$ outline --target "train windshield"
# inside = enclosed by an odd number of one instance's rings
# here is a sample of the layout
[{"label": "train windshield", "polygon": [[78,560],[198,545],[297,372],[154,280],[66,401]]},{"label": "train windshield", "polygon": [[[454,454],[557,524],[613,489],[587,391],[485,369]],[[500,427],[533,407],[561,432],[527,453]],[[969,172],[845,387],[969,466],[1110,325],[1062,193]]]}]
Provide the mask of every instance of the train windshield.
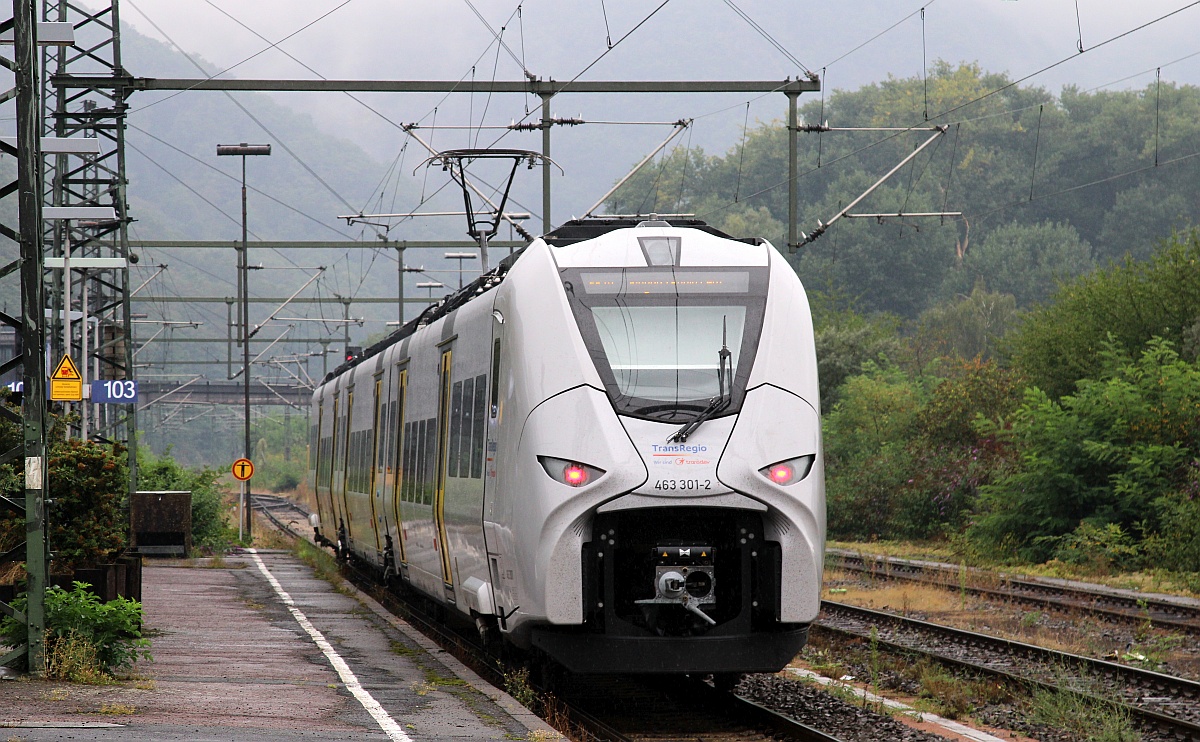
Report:
[{"label": "train windshield", "polygon": [[690,419],[719,397],[731,401],[726,412],[737,411],[759,339],[765,302],[766,276],[765,268],[688,269],[687,268],[621,269],[567,271],[564,282],[584,339],[615,406],[621,413],[671,422]]}]

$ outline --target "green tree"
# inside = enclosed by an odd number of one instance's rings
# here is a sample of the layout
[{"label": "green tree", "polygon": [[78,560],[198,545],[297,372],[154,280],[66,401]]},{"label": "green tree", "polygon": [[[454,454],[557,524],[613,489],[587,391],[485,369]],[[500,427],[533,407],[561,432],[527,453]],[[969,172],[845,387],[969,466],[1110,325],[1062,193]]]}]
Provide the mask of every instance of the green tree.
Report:
[{"label": "green tree", "polygon": [[1061,282],[1091,271],[1095,266],[1091,256],[1091,249],[1070,224],[1049,222],[1027,225],[1016,221],[990,231],[982,242],[967,252],[960,267],[953,271],[948,281],[955,292],[965,293],[967,287],[982,284],[992,291],[1013,295],[1020,308],[1043,302],[1055,292]]},{"label": "green tree", "polygon": [[1023,405],[1014,413],[1011,431],[996,430],[1015,444],[1020,460],[1011,472],[983,490],[983,514],[971,532],[974,539],[995,550],[1013,553],[1024,560],[1043,561],[1054,553],[1056,540],[1067,535],[1086,522],[1093,526],[1115,524],[1126,530],[1158,531],[1157,502],[1184,485],[1188,465],[1200,456],[1200,369],[1180,359],[1170,343],[1154,337],[1135,361],[1117,342],[1108,341],[1098,356],[1101,368],[1097,378],[1079,380],[1077,392],[1055,401],[1037,388],[1027,389]]},{"label": "green tree", "polygon": [[[803,120],[847,127],[938,124],[937,111],[952,111],[957,124],[855,209],[861,212],[963,211],[963,219],[843,220],[791,258],[805,281],[852,296],[861,312],[885,311],[912,319],[935,304],[937,295],[968,292],[982,274],[987,289],[1015,295],[1020,307],[1045,300],[1056,283],[1090,268],[1089,257],[1099,263],[1128,254],[1140,260],[1153,250],[1156,238],[1200,219],[1200,190],[1191,168],[1176,160],[1190,154],[1200,133],[1200,87],[1165,84],[1140,90],[1087,92],[1067,86],[1057,98],[1043,88],[1017,86],[1005,75],[986,72],[977,66],[937,62],[925,77],[893,78],[853,90],[839,90],[800,107]],[[788,216],[787,130],[779,120],[751,126],[741,141],[720,155],[677,147],[631,179],[607,203],[609,212],[690,212],[736,235],[767,237],[781,246]],[[802,134],[798,178],[799,230],[812,231],[907,155],[927,132],[922,130],[899,134],[843,131]]]},{"label": "green tree", "polygon": [[841,400],[825,418],[825,443],[829,526],[831,535],[843,538],[929,538],[961,531],[974,507],[980,490],[1006,463],[1007,448],[992,435],[976,431],[980,417],[999,422],[1017,406],[1018,378],[992,361],[973,361],[944,365],[944,378],[908,375],[896,367],[882,368],[869,363],[864,374],[851,378],[844,387]]},{"label": "green tree", "polygon": [[916,332],[908,343],[919,368],[934,357],[955,357],[961,359],[987,359],[993,357],[998,342],[1017,322],[1016,300],[1012,295],[987,291],[978,281],[969,296],[959,296],[930,308],[919,317]]},{"label": "green tree", "polygon": [[865,316],[849,309],[838,310],[828,307],[827,295],[816,292],[809,295],[813,301],[815,342],[821,403],[822,410],[831,410],[839,397],[841,387],[851,377],[860,374],[866,362],[890,361],[899,355],[900,342],[897,336],[898,324],[893,318],[881,315]]},{"label": "green tree", "polygon": [[[56,573],[68,573],[75,567],[90,567],[109,562],[127,545],[128,516],[124,501],[128,490],[128,474],[124,449],[95,443],[57,438],[51,442],[47,465],[47,497],[49,504],[46,521],[46,538],[53,555],[51,570]],[[0,515],[0,548],[10,549],[24,542],[25,518],[6,511]],[[8,465],[0,467],[0,494],[19,501],[24,483],[24,472]]]},{"label": "green tree", "polygon": [[1194,198],[1189,199],[1187,190],[1179,189],[1160,181],[1153,181],[1129,188],[1117,194],[1112,207],[1104,216],[1104,225],[1095,250],[1095,257],[1100,264],[1123,260],[1128,256],[1136,260],[1148,260],[1156,248],[1176,231],[1187,231],[1196,220],[1198,204]]},{"label": "green tree", "polygon": [[1200,317],[1200,232],[1176,236],[1145,262],[1130,261],[1082,276],[1062,287],[1051,304],[1035,309],[1004,342],[1006,353],[1032,384],[1054,399],[1072,391],[1077,380],[1098,377],[1102,367],[1102,353],[1109,338],[1127,352],[1135,352],[1155,335],[1180,347]]}]

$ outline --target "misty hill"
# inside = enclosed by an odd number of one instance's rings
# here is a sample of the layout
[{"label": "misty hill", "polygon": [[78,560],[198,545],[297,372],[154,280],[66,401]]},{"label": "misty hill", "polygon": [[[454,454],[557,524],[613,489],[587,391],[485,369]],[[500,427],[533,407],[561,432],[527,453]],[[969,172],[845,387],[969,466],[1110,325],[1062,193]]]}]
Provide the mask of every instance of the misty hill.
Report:
[{"label": "misty hill", "polygon": [[[945,134],[854,210],[859,213],[962,212],[962,217],[842,220],[794,256],[796,268],[808,285],[863,311],[887,311],[911,318],[948,297],[968,293],[980,280],[988,289],[1014,295],[1021,307],[1046,300],[1061,281],[1126,257],[1143,260],[1171,232],[1200,222],[1200,182],[1194,142],[1200,135],[1200,88],[1166,83],[1141,90],[1090,93],[1068,86],[1059,96],[1037,86],[1013,86],[1007,75],[940,63],[928,79],[929,112],[956,110],[951,120],[935,118],[911,131],[802,133],[799,186],[800,230],[813,232],[932,135],[933,124],[952,124]],[[641,173],[610,199],[609,208],[620,211],[691,211],[732,233],[767,236],[778,245],[786,244],[787,196],[787,135],[782,126],[774,122],[751,129],[744,142],[717,156],[681,149]],[[812,100],[801,108],[805,122],[828,121],[833,127],[894,126],[923,121],[925,80],[914,76],[833,93],[822,108]]]}]

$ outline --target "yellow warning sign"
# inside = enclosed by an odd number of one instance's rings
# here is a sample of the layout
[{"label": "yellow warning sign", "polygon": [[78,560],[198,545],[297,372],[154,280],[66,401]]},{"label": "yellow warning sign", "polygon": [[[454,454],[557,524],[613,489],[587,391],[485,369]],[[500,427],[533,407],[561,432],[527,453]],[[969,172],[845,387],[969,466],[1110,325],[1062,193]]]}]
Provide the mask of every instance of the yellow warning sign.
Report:
[{"label": "yellow warning sign", "polygon": [[247,481],[253,476],[254,470],[254,465],[248,458],[240,458],[232,464],[232,473],[236,480],[243,481]]},{"label": "yellow warning sign", "polygon": [[50,376],[50,400],[55,401],[81,401],[83,397],[82,388],[82,376],[69,355],[64,355]]}]

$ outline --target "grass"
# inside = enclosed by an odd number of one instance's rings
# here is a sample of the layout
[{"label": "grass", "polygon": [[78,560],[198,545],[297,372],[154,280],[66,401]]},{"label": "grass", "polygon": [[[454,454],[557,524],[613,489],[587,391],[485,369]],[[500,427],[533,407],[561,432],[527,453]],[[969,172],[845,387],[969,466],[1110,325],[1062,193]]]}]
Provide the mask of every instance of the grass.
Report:
[{"label": "grass", "polygon": [[294,554],[314,570],[315,576],[332,584],[336,587],[340,587],[342,583],[339,566],[335,558],[324,550],[304,540],[296,539],[291,546]]},{"label": "grass", "polygon": [[836,601],[917,618],[1033,644],[1051,649],[1090,656],[1114,659],[1150,669],[1158,669],[1167,663],[1175,673],[1191,677],[1200,675],[1200,665],[1193,654],[1184,651],[1185,637],[1155,625],[1145,616],[1133,630],[1133,644],[1127,648],[1127,637],[1114,636],[1111,629],[1094,616],[1072,612],[1029,610],[1014,605],[991,602],[965,595],[955,579],[952,584],[921,583],[899,580],[873,579],[863,574],[831,569],[826,572],[824,597]]},{"label": "grass", "polygon": [[1087,697],[1075,693],[1035,688],[1032,693],[1029,704],[1031,721],[1065,731],[1077,739],[1089,742],[1138,742],[1142,737],[1134,728],[1127,710],[1099,699]]},{"label": "grass", "polygon": [[96,646],[84,637],[72,633],[47,643],[46,672],[47,678],[91,685],[107,685],[115,682],[113,676],[107,672],[100,662]]},{"label": "grass", "polygon": [[252,546],[263,549],[291,550],[293,546],[293,538],[275,527],[266,517],[256,512],[254,520],[254,531],[252,541]]},{"label": "grass", "polygon": [[1014,566],[987,559],[959,548],[952,542],[914,542],[880,541],[871,542],[829,541],[826,547],[846,550],[857,553],[908,559],[921,559],[975,567],[988,570],[1000,570],[1027,576],[1082,580],[1121,589],[1166,593],[1194,597],[1200,595],[1200,575],[1173,573],[1162,570],[1154,570],[1115,574],[1097,574],[1086,566],[1077,566],[1054,560],[1044,564]]},{"label": "grass", "polygon": [[527,668],[522,668],[504,674],[505,691],[515,700],[523,706],[530,709],[536,708],[539,700],[537,692],[532,687],[529,682],[529,672]]},{"label": "grass", "polygon": [[423,649],[411,647],[401,641],[390,641],[390,650],[395,654],[403,657],[414,658],[426,654]]},{"label": "grass", "polygon": [[110,715],[132,715],[136,713],[136,707],[128,704],[118,703],[103,703],[99,710],[99,714]]},{"label": "grass", "polygon": [[[802,663],[815,672],[835,680],[834,684],[825,687],[831,694],[860,706],[864,703],[846,684],[862,681],[874,695],[895,698],[922,711],[932,712],[947,718],[963,719],[985,704],[1010,700],[1012,695],[1008,688],[992,679],[955,673],[929,658],[893,653],[870,641],[831,642],[821,635],[814,635],[801,655]],[[875,710],[890,714],[885,708]]]}]

